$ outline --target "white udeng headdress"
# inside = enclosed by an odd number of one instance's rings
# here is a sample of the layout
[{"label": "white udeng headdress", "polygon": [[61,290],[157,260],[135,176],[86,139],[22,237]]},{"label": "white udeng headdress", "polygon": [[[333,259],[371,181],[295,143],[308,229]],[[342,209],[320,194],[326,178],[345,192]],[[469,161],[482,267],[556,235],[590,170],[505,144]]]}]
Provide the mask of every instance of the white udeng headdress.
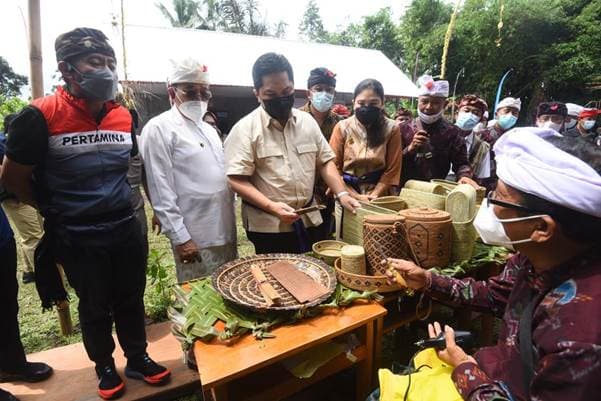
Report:
[{"label": "white udeng headdress", "polygon": [[528,127],[513,129],[501,136],[496,142],[493,148],[497,165],[497,175],[507,185],[555,204],[593,216],[601,217],[601,176],[589,165],[578,158],[559,149],[544,138],[561,135],[552,129]]},{"label": "white udeng headdress", "polygon": [[191,58],[187,58],[182,60],[170,60],[172,65],[172,70],[168,79],[168,85],[179,83],[187,83],[210,84],[209,78],[208,67],[196,60]]}]

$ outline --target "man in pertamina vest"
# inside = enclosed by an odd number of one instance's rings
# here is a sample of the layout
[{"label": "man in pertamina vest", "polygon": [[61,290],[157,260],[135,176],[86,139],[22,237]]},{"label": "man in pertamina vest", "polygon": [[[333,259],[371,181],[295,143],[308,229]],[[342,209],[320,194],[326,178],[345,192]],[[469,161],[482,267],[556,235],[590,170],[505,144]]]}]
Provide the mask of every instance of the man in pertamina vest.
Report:
[{"label": "man in pertamina vest", "polygon": [[118,398],[124,391],[124,383],[116,371],[112,355],[115,345],[111,334],[114,321],[118,339],[127,359],[126,376],[155,385],[165,383],[171,372],[150,359],[146,352],[143,300],[146,262],[141,231],[130,202],[130,188],[126,178],[129,157],[138,153],[132,129],[132,119],[128,110],[113,101],[117,87],[116,61],[114,52],[103,33],[95,29],[77,28],[58,37],[55,43],[58,66],[66,85],[58,88],[55,94],[35,100],[19,114],[11,124],[1,178],[6,188],[21,200],[38,208],[45,219],[45,234],[36,252],[36,280],[39,290],[47,284],[43,282],[42,260],[59,262],[63,267],[69,282],[79,296],[79,313],[84,345],[89,357],[95,364],[99,381],[98,392],[103,399]]}]

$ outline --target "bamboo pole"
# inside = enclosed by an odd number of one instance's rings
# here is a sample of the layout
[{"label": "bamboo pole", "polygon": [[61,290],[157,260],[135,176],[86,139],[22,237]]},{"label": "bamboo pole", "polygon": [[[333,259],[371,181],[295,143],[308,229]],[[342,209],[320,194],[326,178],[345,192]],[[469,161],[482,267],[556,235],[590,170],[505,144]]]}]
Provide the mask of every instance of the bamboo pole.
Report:
[{"label": "bamboo pole", "polygon": [[453,12],[446,32],[441,63],[441,71],[440,78],[441,80],[445,79],[446,71],[446,66],[448,51],[449,46],[455,24],[456,18],[461,1],[462,0],[457,0],[455,4]]},{"label": "bamboo pole", "polygon": [[41,40],[41,28],[40,5],[39,0],[28,0],[29,40],[30,75],[31,90],[32,98],[35,99],[44,96],[43,75],[43,66]]},{"label": "bamboo pole", "polygon": [[[70,302],[66,299],[57,303],[56,308],[60,326],[62,336],[68,336],[73,334],[73,325],[70,312]],[[57,264],[57,267],[64,287],[66,282],[65,275],[64,271],[61,265]]]}]

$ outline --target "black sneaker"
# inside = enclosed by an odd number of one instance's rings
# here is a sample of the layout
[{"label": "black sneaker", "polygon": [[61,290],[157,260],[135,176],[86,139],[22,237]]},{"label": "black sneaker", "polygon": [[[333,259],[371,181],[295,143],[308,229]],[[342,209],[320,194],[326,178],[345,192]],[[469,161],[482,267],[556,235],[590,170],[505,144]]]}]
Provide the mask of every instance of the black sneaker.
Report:
[{"label": "black sneaker", "polygon": [[95,369],[99,380],[98,391],[99,396],[105,400],[110,400],[118,398],[124,393],[125,385],[115,368],[114,364],[110,364],[102,367],[97,366]]},{"label": "black sneaker", "polygon": [[130,378],[144,381],[149,384],[154,385],[160,385],[164,384],[169,380],[171,373],[167,368],[156,363],[145,353],[142,357],[129,359],[125,371],[125,375]]},{"label": "black sneaker", "polygon": [[53,369],[48,365],[44,363],[34,362],[26,362],[23,368],[13,371],[0,371],[0,382],[16,382],[21,381],[33,383],[45,380],[52,375]]},{"label": "black sneaker", "polygon": [[24,272],[22,276],[22,283],[25,284],[31,283],[35,282],[35,274],[32,272]]},{"label": "black sneaker", "polygon": [[10,393],[0,389],[0,401],[19,401],[15,396]]}]

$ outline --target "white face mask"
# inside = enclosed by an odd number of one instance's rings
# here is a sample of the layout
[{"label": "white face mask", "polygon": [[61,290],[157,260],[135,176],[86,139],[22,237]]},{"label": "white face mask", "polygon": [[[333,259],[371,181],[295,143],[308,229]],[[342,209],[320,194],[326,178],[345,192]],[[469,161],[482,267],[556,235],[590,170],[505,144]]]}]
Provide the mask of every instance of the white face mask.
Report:
[{"label": "white face mask", "polygon": [[537,122],[537,126],[540,128],[548,128],[554,130],[558,132],[560,131],[562,125],[561,124],[553,123],[553,122],[549,120],[542,123]]},{"label": "white face mask", "polygon": [[443,114],[443,110],[436,114],[430,115],[423,113],[422,112],[418,110],[418,115],[421,121],[426,124],[432,124],[441,119],[441,118]]},{"label": "white face mask", "polygon": [[484,199],[474,220],[474,226],[481,238],[486,244],[506,247],[511,250],[514,250],[513,244],[517,244],[531,242],[531,238],[513,241],[508,237],[502,223],[511,223],[523,221],[540,218],[546,215],[540,215],[530,216],[508,219],[499,219],[495,214],[492,206],[489,206],[488,199]]},{"label": "white face mask", "polygon": [[201,122],[203,117],[206,112],[208,107],[208,103],[204,101],[188,101],[184,102],[177,106],[180,112],[183,116],[197,124]]}]

